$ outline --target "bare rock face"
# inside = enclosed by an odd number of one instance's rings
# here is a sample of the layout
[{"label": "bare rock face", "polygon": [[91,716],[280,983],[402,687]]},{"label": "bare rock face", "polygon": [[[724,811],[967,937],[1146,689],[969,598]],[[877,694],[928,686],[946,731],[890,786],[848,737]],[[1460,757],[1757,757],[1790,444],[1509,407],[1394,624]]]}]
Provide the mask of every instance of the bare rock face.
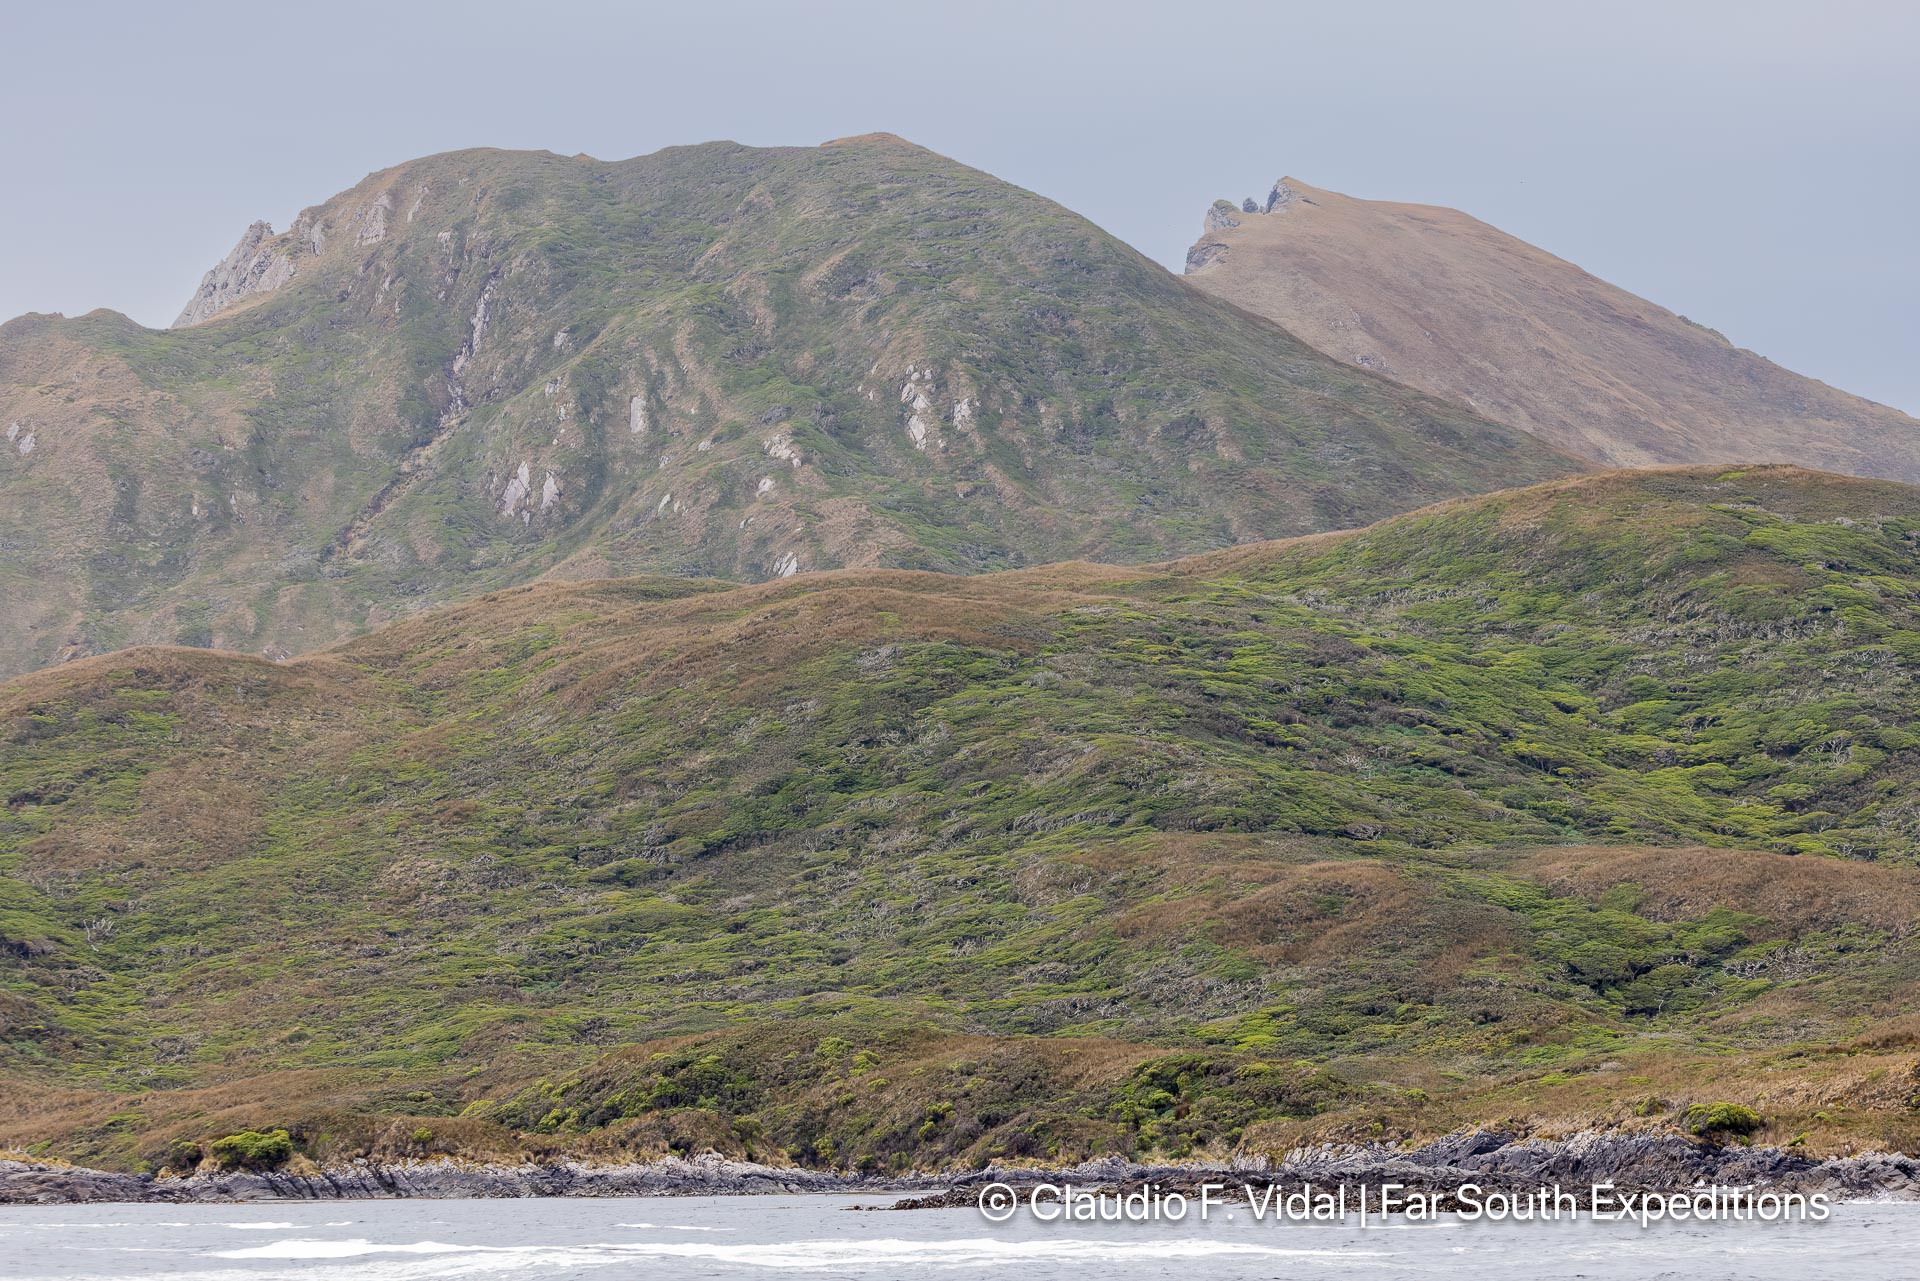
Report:
[{"label": "bare rock face", "polygon": [[1185,262],[1185,274],[1192,274],[1224,257],[1227,251],[1225,246],[1216,241],[1203,240],[1189,249]]},{"label": "bare rock face", "polygon": [[1305,198],[1291,186],[1286,178],[1282,177],[1275,182],[1261,212],[1268,214],[1285,211],[1296,202],[1311,204],[1311,200]]},{"label": "bare rock face", "polygon": [[1901,1154],[1875,1153],[1821,1161],[1776,1148],[1726,1148],[1673,1134],[1582,1133],[1561,1141],[1522,1140],[1498,1131],[1462,1131],[1409,1152],[1384,1145],[1325,1145],[1291,1151],[1280,1163],[1261,1156],[1219,1164],[1136,1164],[1111,1155],[1065,1168],[1006,1168],[861,1176],[727,1159],[715,1153],[626,1164],[594,1164],[566,1160],[545,1164],[483,1164],[443,1158],[386,1164],[360,1160],[307,1174],[237,1172],[166,1178],[0,1159],[0,1205],[114,1201],[183,1202],[421,1198],[724,1195],[878,1191],[929,1193],[891,1207],[905,1209],[972,1206],[981,1184],[997,1180],[1025,1187],[1047,1179],[1112,1190],[1147,1182],[1196,1192],[1201,1183],[1231,1177],[1292,1186],[1305,1182],[1325,1187],[1393,1181],[1428,1192],[1451,1192],[1468,1182],[1515,1194],[1556,1183],[1575,1190],[1598,1182],[1665,1193],[1714,1184],[1872,1200],[1920,1200],[1920,1162]]},{"label": "bare rock face", "polygon": [[1239,220],[1234,207],[1229,201],[1222,199],[1214,202],[1207,212],[1204,222],[1204,232],[1209,234],[1226,228],[1239,226]]},{"label": "bare rock face", "polygon": [[1229,247],[1218,238],[1218,233],[1242,226],[1242,215],[1262,216],[1287,212],[1292,205],[1316,203],[1301,194],[1283,176],[1275,182],[1264,202],[1248,197],[1237,208],[1228,200],[1216,200],[1205,215],[1201,237],[1189,250],[1185,261],[1184,274],[1192,275],[1223,260]]},{"label": "bare rock face", "polygon": [[1211,263],[1225,252],[1225,247],[1213,238],[1216,233],[1241,225],[1240,213],[1260,213],[1256,203],[1249,199],[1237,208],[1230,200],[1221,199],[1214,202],[1205,215],[1202,237],[1189,251],[1186,262],[1185,271],[1190,274]]},{"label": "bare rock face", "polygon": [[867,1188],[910,1190],[944,1184],[938,1176],[865,1177],[731,1160],[710,1152],[687,1159],[672,1157],[644,1163],[595,1166],[568,1161],[546,1164],[481,1164],[444,1159],[386,1164],[356,1161],[304,1175],[278,1172],[228,1172],[163,1178],[0,1159],[0,1205],[102,1202],[238,1202],[268,1200],[348,1200],[394,1198],[481,1198],[784,1194],[855,1191]]},{"label": "bare rock face", "polygon": [[196,292],[173,324],[176,329],[203,322],[247,297],[274,291],[291,280],[295,272],[294,262],[275,245],[272,227],[262,220],[251,224],[229,255],[206,274]]},{"label": "bare rock face", "polygon": [[1376,1187],[1388,1181],[1429,1195],[1454,1196],[1468,1183],[1487,1191],[1519,1196],[1547,1187],[1562,1187],[1586,1204],[1593,1184],[1664,1195],[1715,1185],[1760,1191],[1819,1193],[1835,1199],[1920,1200],[1920,1162],[1899,1153],[1873,1153],[1818,1161],[1777,1147],[1723,1147],[1674,1134],[1627,1134],[1587,1131],[1559,1141],[1521,1140],[1499,1131],[1462,1131],[1410,1151],[1381,1144],[1328,1144],[1294,1149],[1278,1162],[1256,1157],[1220,1164],[1140,1165],[1109,1156],[1065,1170],[988,1168],[949,1176],[952,1185],[938,1194],[901,1200],[893,1209],[954,1208],[975,1205],[980,1184],[997,1180],[1020,1188],[1048,1179],[1106,1191],[1131,1189],[1147,1183],[1197,1196],[1203,1183],[1240,1182],[1287,1188]]}]

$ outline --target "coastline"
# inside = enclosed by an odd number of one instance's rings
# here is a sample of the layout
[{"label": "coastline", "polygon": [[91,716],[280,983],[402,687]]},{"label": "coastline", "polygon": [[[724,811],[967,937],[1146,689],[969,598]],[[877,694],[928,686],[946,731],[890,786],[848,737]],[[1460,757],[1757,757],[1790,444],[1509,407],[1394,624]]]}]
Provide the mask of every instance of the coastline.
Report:
[{"label": "coastline", "polygon": [[1552,1185],[1610,1184],[1665,1194],[1712,1184],[1863,1200],[1920,1200],[1920,1160],[1899,1153],[1871,1153],[1818,1161],[1778,1147],[1717,1146],[1673,1134],[1612,1134],[1588,1130],[1563,1140],[1519,1139],[1496,1130],[1464,1131],[1408,1151],[1380,1145],[1333,1145],[1296,1150],[1277,1161],[1250,1159],[1226,1163],[1140,1164],[1112,1158],[1071,1166],[861,1175],[731,1160],[714,1154],[623,1164],[483,1164],[447,1158],[412,1162],[360,1161],[304,1173],[270,1171],[199,1173],[169,1178],[18,1160],[0,1160],[0,1205],[112,1202],[205,1203],[395,1199],[712,1196],[875,1193],[902,1199],[870,1209],[968,1207],[991,1182],[1022,1188],[1052,1182],[1113,1191],[1151,1184],[1177,1191],[1224,1179],[1289,1188],[1309,1184],[1329,1188],[1391,1181],[1445,1197],[1467,1182],[1500,1191],[1524,1192]]}]

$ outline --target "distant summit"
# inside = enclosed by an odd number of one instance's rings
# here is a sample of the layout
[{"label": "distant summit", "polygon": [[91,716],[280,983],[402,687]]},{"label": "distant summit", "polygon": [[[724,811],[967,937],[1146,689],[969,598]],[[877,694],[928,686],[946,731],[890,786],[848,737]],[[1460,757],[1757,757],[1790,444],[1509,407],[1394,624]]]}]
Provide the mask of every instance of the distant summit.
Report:
[{"label": "distant summit", "polygon": [[1920,482],[1920,421],[1792,372],[1728,342],[1717,332],[1626,292],[1497,229],[1452,209],[1355,199],[1286,177],[1261,201],[1217,202],[1206,212],[1202,235],[1187,254],[1187,277],[1203,289],[1268,318],[1329,355],[1471,408],[1586,459],[1612,466],[1729,461],[1783,461],[1857,475]]}]

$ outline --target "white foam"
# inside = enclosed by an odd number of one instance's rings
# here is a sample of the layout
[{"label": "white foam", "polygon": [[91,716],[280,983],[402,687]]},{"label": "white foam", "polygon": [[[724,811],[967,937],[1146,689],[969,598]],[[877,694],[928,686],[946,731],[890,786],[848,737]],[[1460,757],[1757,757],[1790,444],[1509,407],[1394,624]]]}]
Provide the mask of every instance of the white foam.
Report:
[{"label": "white foam", "polygon": [[546,1268],[649,1258],[690,1260],[787,1270],[812,1270],[878,1267],[940,1266],[945,1268],[1050,1263],[1091,1264],[1160,1260],[1241,1259],[1382,1258],[1398,1252],[1345,1249],[1297,1249],[1197,1238],[1155,1241],[948,1239],[812,1240],[750,1244],[650,1242],[492,1246],[436,1242],[386,1243],[359,1238],[339,1240],[290,1239],[252,1248],[214,1252],[211,1258],[273,1260],[361,1258],[381,1254],[440,1255],[489,1255],[504,1260],[517,1256],[526,1263]]},{"label": "white foam", "polygon": [[[78,1221],[53,1221],[41,1220],[20,1225],[36,1229],[82,1229],[91,1230],[111,1228],[176,1228],[215,1227],[231,1229],[289,1230],[297,1228],[296,1223],[285,1221],[124,1220]],[[350,1220],[322,1224],[321,1226],[345,1226],[351,1224]]]},{"label": "white foam", "polygon": [[473,1246],[433,1242],[397,1243],[378,1243],[362,1238],[335,1240],[292,1239],[273,1242],[262,1246],[211,1252],[211,1257],[234,1259],[316,1259],[356,1257],[384,1253],[428,1254],[475,1252],[509,1252],[517,1250],[540,1249],[545,1247],[499,1247]]}]

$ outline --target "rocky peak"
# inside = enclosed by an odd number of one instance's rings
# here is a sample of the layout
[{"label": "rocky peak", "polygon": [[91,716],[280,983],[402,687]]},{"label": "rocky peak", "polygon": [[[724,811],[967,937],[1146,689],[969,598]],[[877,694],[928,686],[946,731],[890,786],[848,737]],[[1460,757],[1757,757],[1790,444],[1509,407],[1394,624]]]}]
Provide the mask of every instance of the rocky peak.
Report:
[{"label": "rocky peak", "polygon": [[1263,212],[1269,214],[1284,212],[1296,203],[1314,203],[1296,191],[1287,177],[1280,177],[1274,184],[1266,200]]},{"label": "rocky peak", "polygon": [[196,292],[174,322],[174,328],[192,326],[211,318],[247,297],[277,290],[293,278],[296,269],[293,259],[286,253],[267,222],[257,221],[249,226],[232,251],[204,276]]},{"label": "rocky peak", "polygon": [[1223,245],[1205,243],[1205,238],[1229,228],[1240,226],[1243,215],[1268,215],[1285,212],[1294,205],[1315,203],[1296,188],[1292,179],[1282,177],[1276,180],[1264,202],[1248,197],[1237,206],[1228,199],[1217,199],[1209,208],[1204,218],[1202,240],[1189,254],[1186,269],[1189,273],[1218,259],[1226,251]]},{"label": "rocky peak", "polygon": [[1205,215],[1204,224],[1204,234],[1211,234],[1223,229],[1238,226],[1239,222],[1234,204],[1226,199],[1219,199],[1214,202]]},{"label": "rocky peak", "polygon": [[1295,205],[1315,203],[1296,186],[1296,181],[1283,176],[1275,181],[1264,202],[1248,196],[1237,206],[1228,199],[1217,199],[1209,208],[1205,216],[1202,235],[1186,256],[1184,271],[1190,275],[1219,263],[1228,253],[1228,245],[1215,237],[1225,230],[1241,226],[1245,217],[1257,217],[1285,213]]}]

